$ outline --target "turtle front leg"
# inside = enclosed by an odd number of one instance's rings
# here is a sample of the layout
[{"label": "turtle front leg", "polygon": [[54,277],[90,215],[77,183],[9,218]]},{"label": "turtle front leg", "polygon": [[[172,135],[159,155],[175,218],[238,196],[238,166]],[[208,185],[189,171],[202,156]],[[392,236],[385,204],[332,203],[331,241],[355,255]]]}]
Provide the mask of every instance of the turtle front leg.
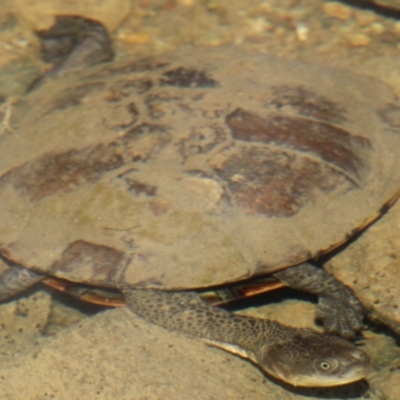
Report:
[{"label": "turtle front leg", "polygon": [[29,90],[35,89],[49,78],[57,78],[69,72],[81,69],[104,62],[112,60],[114,56],[112,45],[112,41],[105,27],[98,22],[80,17],[72,16],[57,16],[55,25],[48,30],[36,32],[41,41],[43,57],[44,61],[55,63],[54,67],[32,84]]},{"label": "turtle front leg", "polygon": [[300,265],[277,272],[274,276],[293,288],[317,295],[318,299],[317,318],[323,320],[323,327],[326,332],[340,335],[347,338],[354,337],[355,333],[359,331],[363,328],[363,321],[366,311],[352,291],[323,269],[309,263],[305,263]]},{"label": "turtle front leg", "polygon": [[11,267],[0,274],[0,301],[4,300],[25,290],[36,283],[42,280],[44,276],[36,273],[25,268],[21,267],[14,265],[16,266]]}]

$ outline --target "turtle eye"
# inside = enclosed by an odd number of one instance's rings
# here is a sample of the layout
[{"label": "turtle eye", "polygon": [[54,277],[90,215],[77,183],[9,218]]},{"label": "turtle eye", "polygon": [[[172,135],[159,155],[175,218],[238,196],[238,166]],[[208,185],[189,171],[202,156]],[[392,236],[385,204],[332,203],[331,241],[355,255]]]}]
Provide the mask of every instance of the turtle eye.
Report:
[{"label": "turtle eye", "polygon": [[323,360],[319,362],[319,365],[322,370],[327,371],[330,369],[331,369],[331,365],[328,361],[324,360]]}]

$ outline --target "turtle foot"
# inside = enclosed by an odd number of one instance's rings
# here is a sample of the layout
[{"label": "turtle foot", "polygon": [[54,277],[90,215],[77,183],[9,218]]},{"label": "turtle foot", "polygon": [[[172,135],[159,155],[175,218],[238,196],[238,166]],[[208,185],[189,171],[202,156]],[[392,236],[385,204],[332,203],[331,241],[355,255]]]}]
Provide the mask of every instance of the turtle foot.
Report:
[{"label": "turtle foot", "polygon": [[346,338],[353,338],[364,327],[363,320],[367,312],[351,290],[325,271],[318,267],[309,263],[303,264],[280,271],[274,274],[278,278],[294,289],[299,289],[318,296],[317,319],[322,320],[325,332],[339,335]]},{"label": "turtle foot", "polygon": [[43,276],[25,268],[14,265],[0,274],[0,301],[6,299],[23,291],[43,279]]},{"label": "turtle foot", "polygon": [[324,330],[326,333],[336,334],[349,339],[355,337],[357,332],[360,332],[364,326],[363,320],[364,312],[361,313],[349,305],[349,303],[338,298],[328,296],[320,295],[317,308],[316,318],[322,321]]},{"label": "turtle foot", "polygon": [[49,78],[57,78],[66,73],[84,68],[93,65],[112,60],[114,55],[110,36],[104,26],[98,22],[80,17],[72,16],[57,16],[55,24],[48,30],[36,32],[38,36],[41,40],[43,61],[55,63],[55,66],[42,77],[35,81],[28,90],[35,89]]}]

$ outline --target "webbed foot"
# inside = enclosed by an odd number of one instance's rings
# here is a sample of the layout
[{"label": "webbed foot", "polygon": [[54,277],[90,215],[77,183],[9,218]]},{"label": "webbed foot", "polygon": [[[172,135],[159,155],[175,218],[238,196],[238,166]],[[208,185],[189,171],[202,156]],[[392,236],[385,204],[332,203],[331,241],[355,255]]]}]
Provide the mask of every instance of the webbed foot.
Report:
[{"label": "webbed foot", "polygon": [[363,319],[367,312],[351,290],[322,269],[309,263],[303,264],[280,271],[274,274],[279,279],[286,283],[290,287],[318,295],[317,318],[322,320],[325,332],[339,335],[346,338],[354,337],[364,326]]},{"label": "webbed foot", "polygon": [[35,272],[19,266],[15,265],[3,271],[0,275],[0,301],[4,300],[25,290],[36,283],[43,279],[43,275],[38,274]]}]

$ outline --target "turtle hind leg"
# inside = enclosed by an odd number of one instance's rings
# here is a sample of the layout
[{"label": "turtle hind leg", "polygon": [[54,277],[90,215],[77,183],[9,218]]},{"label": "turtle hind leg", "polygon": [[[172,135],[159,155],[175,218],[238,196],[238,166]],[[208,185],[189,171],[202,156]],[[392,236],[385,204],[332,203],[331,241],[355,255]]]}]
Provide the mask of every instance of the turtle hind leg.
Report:
[{"label": "turtle hind leg", "polygon": [[36,283],[42,280],[44,276],[22,267],[15,265],[5,270],[5,271],[0,274],[0,301],[4,300],[17,294],[25,290]]},{"label": "turtle hind leg", "polygon": [[323,321],[324,330],[329,333],[338,334],[346,338],[350,338],[354,337],[356,332],[361,331],[364,325],[363,321],[366,311],[352,291],[347,287],[323,269],[309,263],[305,263],[274,273],[274,276],[282,281],[292,288],[301,290],[318,296],[317,318]]}]

